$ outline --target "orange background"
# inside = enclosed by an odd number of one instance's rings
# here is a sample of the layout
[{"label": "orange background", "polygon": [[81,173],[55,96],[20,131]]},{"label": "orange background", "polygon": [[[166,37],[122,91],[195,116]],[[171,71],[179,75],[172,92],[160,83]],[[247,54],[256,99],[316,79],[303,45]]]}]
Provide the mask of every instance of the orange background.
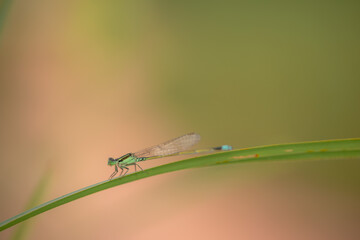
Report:
[{"label": "orange background", "polygon": [[[360,55],[359,40],[360,4],[356,1],[271,1],[220,2],[180,1],[19,1],[12,2],[0,34],[0,129],[0,153],[1,221],[22,212],[43,174],[50,170],[51,176],[43,202],[108,178],[113,170],[106,166],[108,157],[117,157],[130,151],[135,151],[193,131],[203,136],[199,148],[227,144],[238,148],[290,142],[356,137],[360,137]],[[359,238],[360,206],[359,176],[360,164],[358,160],[331,160],[243,164],[170,173],[119,186],[61,206],[31,219],[26,239],[328,239],[355,239]],[[177,159],[160,159],[141,164],[144,169]],[[1,233],[0,239],[9,239],[16,226]]]}]

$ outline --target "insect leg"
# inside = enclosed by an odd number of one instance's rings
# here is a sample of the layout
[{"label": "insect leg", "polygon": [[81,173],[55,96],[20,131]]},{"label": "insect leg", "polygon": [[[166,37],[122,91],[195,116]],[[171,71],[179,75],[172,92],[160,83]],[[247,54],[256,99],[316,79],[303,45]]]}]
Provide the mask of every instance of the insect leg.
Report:
[{"label": "insect leg", "polygon": [[135,165],[135,170],[137,165],[141,170],[141,171],[145,171],[140,167],[140,164],[139,166],[136,162]]},{"label": "insect leg", "polygon": [[[126,167],[122,167],[126,169],[125,173],[122,175],[125,176],[126,175],[129,170],[130,169]],[[122,170],[123,170],[123,169],[122,168]]]},{"label": "insect leg", "polygon": [[136,166],[140,168],[142,172],[147,173],[145,174],[149,175],[148,172],[143,170],[139,164],[135,163]]},{"label": "insect leg", "polygon": [[118,169],[116,165],[115,166],[115,171],[110,175],[109,180],[110,180],[118,173]]},{"label": "insect leg", "polygon": [[121,168],[121,171],[119,175],[119,177],[121,177],[124,170],[121,166],[120,170]]}]

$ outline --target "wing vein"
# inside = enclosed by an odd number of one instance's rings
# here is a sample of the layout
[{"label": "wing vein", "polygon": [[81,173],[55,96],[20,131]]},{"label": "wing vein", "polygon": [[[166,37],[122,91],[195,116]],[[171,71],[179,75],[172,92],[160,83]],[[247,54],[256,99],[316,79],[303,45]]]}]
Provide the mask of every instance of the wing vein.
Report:
[{"label": "wing vein", "polygon": [[190,133],[185,135],[184,135],[165,142],[139,151],[133,154],[137,157],[145,157],[164,156],[177,153],[188,149],[200,141],[200,135],[196,133]]}]

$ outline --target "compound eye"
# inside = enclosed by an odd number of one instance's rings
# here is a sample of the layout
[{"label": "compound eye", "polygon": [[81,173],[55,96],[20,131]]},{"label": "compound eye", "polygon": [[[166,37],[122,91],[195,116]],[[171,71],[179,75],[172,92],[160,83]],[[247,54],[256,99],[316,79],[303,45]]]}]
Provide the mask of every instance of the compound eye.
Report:
[{"label": "compound eye", "polygon": [[108,160],[110,161],[114,161],[114,159],[110,157]]}]

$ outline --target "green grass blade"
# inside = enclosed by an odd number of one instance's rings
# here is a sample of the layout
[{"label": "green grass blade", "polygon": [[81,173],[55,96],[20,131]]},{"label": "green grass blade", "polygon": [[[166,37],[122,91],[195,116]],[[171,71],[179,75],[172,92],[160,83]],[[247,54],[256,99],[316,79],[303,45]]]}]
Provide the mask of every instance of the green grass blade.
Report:
[{"label": "green grass blade", "polygon": [[248,162],[273,161],[288,160],[286,161],[312,159],[316,160],[356,158],[360,158],[360,139],[346,139],[342,140],[337,140],[289,144],[275,145],[251,148],[218,153],[209,155],[192,158],[163,165],[145,170],[146,172],[139,172],[109,181],[107,180],[78,190],[62,196],[28,210],[5,221],[0,224],[0,231],[8,228],[27,219],[64,204],[89,195],[97,192],[123,184],[156,175],[186,169],[213,166],[228,164],[243,163]]},{"label": "green grass blade", "polygon": [[[48,188],[48,184],[49,184],[52,173],[52,171],[50,170],[46,170],[43,175],[39,181],[28,202],[25,209],[28,209],[33,207],[39,204],[41,201],[45,193]],[[23,222],[25,223],[20,224],[14,233],[12,237],[12,240],[16,240],[25,239],[28,232],[29,228],[28,222]]]}]

